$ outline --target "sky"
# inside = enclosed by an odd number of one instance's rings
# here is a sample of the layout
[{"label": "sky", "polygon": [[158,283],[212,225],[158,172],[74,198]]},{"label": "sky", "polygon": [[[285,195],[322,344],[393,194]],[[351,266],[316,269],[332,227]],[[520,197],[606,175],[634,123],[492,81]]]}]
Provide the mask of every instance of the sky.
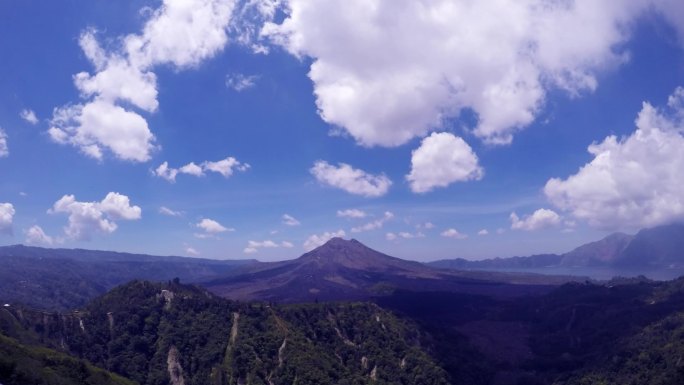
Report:
[{"label": "sky", "polygon": [[633,233],[640,229],[684,220],[684,3],[678,0],[565,1],[369,0],[332,1],[280,0],[66,0],[62,1],[0,0],[0,245],[23,244],[47,247],[80,248],[224,259],[252,258],[269,261],[294,258],[336,236],[356,239],[390,255],[422,261],[459,257],[471,259],[564,252],[617,231]]}]

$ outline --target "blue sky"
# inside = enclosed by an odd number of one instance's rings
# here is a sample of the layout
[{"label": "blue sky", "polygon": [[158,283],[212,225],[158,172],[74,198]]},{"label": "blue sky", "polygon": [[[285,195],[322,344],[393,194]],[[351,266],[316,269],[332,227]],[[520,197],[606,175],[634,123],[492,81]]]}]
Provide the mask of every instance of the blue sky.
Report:
[{"label": "blue sky", "polygon": [[684,219],[684,88],[684,6],[672,0],[627,1],[598,4],[589,0],[558,2],[535,0],[478,4],[455,0],[408,2],[380,1],[247,1],[207,0],[38,2],[0,1],[0,243],[118,250],[156,254],[270,260],[292,258],[336,235],[357,239],[391,255],[420,260],[460,257],[472,259],[566,251],[615,231],[628,232]]}]

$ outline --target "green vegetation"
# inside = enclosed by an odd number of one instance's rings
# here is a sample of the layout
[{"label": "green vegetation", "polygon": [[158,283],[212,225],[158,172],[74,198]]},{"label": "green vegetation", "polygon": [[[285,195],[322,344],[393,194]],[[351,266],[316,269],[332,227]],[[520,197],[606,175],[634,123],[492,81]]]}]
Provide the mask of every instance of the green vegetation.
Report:
[{"label": "green vegetation", "polygon": [[0,335],[0,383],[8,385],[134,385],[134,382],[95,367],[83,360],[77,359],[56,351],[44,348],[23,346],[10,338]]},{"label": "green vegetation", "polygon": [[78,313],[63,315],[16,309],[11,310],[0,325],[3,333],[13,333],[27,342],[37,342],[69,353],[145,385],[168,385],[172,376],[181,377],[186,385],[222,384],[287,385],[328,384],[351,385],[372,384],[447,384],[446,374],[420,347],[420,337],[415,328],[373,304],[321,304],[280,306],[261,303],[238,303],[216,297],[200,288],[169,282],[164,284],[138,281],[116,288],[93,302]]}]

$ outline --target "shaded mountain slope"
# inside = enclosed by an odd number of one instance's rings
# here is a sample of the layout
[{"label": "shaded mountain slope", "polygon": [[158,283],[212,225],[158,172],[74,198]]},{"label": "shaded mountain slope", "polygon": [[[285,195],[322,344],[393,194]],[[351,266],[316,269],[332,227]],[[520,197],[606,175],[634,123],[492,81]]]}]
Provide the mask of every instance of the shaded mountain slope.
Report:
[{"label": "shaded mountain slope", "polygon": [[593,242],[580,246],[569,252],[562,255],[561,265],[568,266],[595,266],[610,265],[620,259],[622,254],[636,236],[620,233],[614,233],[598,241]]},{"label": "shaded mountain slope", "polygon": [[663,226],[639,231],[634,238],[621,254],[616,262],[619,266],[639,268],[656,266],[663,267],[684,267],[684,224],[675,224],[667,226]]}]

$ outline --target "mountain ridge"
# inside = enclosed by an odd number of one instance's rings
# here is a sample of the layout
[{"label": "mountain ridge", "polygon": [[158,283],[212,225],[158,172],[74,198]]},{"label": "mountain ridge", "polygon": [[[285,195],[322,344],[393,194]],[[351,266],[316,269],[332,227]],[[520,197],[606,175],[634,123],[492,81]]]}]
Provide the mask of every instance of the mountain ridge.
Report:
[{"label": "mountain ridge", "polygon": [[634,235],[622,233],[613,233],[599,240],[583,244],[568,252],[561,254],[542,254],[529,256],[501,257],[475,261],[466,260],[462,258],[448,259],[426,262],[431,266],[444,269],[515,269],[519,268],[528,269],[559,267],[571,268],[580,267],[616,267],[635,270],[644,269],[659,269],[684,268],[684,224],[676,223],[641,230]]}]

